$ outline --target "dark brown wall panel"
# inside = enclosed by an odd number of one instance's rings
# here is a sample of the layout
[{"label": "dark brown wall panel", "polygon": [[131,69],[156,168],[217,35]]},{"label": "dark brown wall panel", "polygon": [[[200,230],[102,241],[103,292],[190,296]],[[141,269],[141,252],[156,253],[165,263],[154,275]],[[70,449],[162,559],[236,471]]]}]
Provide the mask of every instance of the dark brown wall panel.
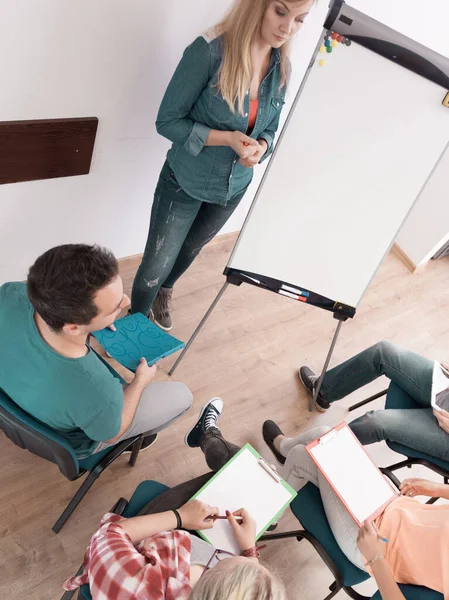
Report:
[{"label": "dark brown wall panel", "polygon": [[18,121],[0,122],[0,184],[89,174],[98,123],[98,119],[95,117],[78,118]]}]

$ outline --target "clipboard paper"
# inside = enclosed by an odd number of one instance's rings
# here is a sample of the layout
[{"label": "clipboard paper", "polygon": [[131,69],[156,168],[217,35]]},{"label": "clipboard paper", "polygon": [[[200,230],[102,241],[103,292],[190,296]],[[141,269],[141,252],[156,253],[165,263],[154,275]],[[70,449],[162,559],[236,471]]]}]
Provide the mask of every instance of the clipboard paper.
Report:
[{"label": "clipboard paper", "polygon": [[[262,458],[258,452],[249,444],[245,444],[242,449],[195,494],[192,499],[198,499],[212,506],[217,506],[222,516],[226,510],[233,512],[243,507],[256,519],[256,540],[272,525],[296,496],[296,492],[281,478],[274,479],[259,463]],[[239,554],[240,550],[237,544],[231,527],[227,520],[217,520],[213,528],[197,532],[203,539],[220,549]]]},{"label": "clipboard paper", "polygon": [[392,486],[372,460],[346,423],[342,423],[319,439],[306,446],[306,450],[310,456],[356,522],[360,526],[366,521],[371,521],[381,514],[385,509],[398,495]]}]

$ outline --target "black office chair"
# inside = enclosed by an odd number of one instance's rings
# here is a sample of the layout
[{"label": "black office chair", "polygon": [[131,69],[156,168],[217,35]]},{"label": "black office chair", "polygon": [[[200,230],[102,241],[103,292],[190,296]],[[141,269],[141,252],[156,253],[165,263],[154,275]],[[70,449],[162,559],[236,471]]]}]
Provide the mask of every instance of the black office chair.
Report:
[{"label": "black office chair", "polygon": [[56,534],[60,531],[92,485],[105,469],[120,456],[125,450],[132,449],[129,464],[134,467],[143,441],[143,435],[136,436],[120,442],[112,447],[92,455],[85,459],[78,459],[72,447],[59,433],[44,424],[37,421],[18,406],[0,389],[0,428],[13,443],[22,448],[57,465],[62,475],[71,481],[75,480],[88,473],[87,477],[52,528]]}]

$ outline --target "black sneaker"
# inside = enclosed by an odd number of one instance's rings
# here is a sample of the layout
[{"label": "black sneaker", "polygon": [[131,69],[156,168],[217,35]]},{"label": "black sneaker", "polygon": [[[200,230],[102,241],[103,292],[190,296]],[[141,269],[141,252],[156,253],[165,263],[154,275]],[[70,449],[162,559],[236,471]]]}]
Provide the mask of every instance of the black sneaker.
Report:
[{"label": "black sneaker", "polygon": [[216,397],[207,402],[201,409],[198,420],[192,429],[189,430],[185,436],[184,440],[186,445],[192,448],[200,446],[201,439],[204,433],[211,427],[215,427],[223,409],[223,402],[220,398]]},{"label": "black sneaker", "polygon": [[276,458],[279,463],[283,465],[285,464],[286,458],[278,451],[274,445],[274,441],[276,437],[284,434],[275,422],[271,420],[268,420],[264,422],[262,430],[263,437],[266,443]]},{"label": "black sneaker", "polygon": [[[142,445],[140,450],[139,453],[147,449],[154,444],[157,439],[158,435],[157,432],[156,434],[150,435],[146,437],[144,437]],[[125,450],[122,454],[131,454],[132,450],[132,446],[129,450]]]},{"label": "black sneaker", "polygon": [[[308,366],[303,366],[298,370],[298,375],[301,382],[309,394],[309,395],[313,397],[317,381],[319,379]],[[320,392],[316,401],[316,408],[321,412],[325,412],[329,409],[331,405],[324,397],[320,390]]]}]

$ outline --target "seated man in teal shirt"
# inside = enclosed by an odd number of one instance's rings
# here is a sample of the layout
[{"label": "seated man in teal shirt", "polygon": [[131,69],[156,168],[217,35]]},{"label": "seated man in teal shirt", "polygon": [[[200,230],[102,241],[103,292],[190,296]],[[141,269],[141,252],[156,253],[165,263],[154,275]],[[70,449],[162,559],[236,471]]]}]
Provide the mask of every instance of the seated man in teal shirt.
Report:
[{"label": "seated man in teal shirt", "polygon": [[111,325],[122,310],[129,305],[129,299],[124,293],[116,259],[111,252],[101,247],[82,244],[70,244],[52,248],[39,257],[29,271],[27,283],[13,282],[0,286],[0,387],[18,405],[36,419],[56,430],[66,438],[80,458],[84,458],[122,440],[145,432],[148,445],[156,432],[166,427],[191,407],[192,394],[184,384],[175,382],[149,384],[156,374],[156,366],[149,367],[143,358],[132,382],[124,387],[87,344],[88,334]]}]

